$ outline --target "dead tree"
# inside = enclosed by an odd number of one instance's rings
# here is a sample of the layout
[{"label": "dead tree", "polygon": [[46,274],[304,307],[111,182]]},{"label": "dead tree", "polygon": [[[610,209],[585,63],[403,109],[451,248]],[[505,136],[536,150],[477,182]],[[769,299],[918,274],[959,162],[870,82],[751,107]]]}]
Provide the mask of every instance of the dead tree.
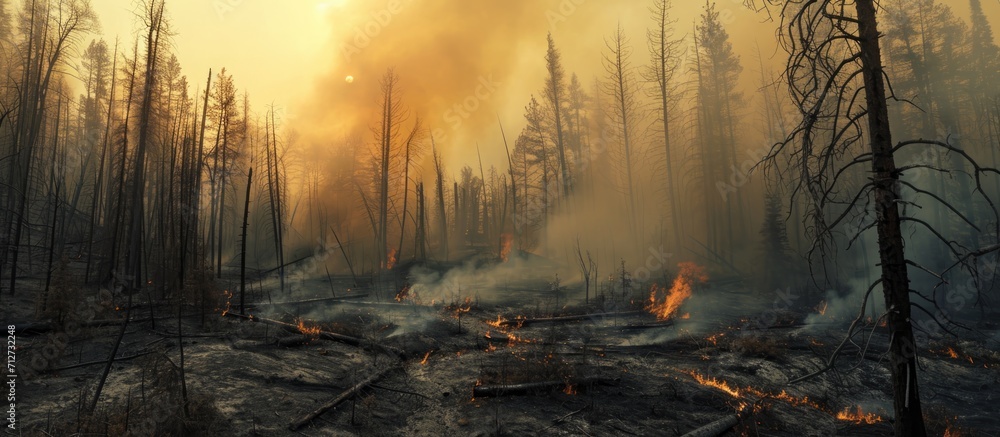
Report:
[{"label": "dead tree", "polygon": [[676,23],[670,16],[671,1],[667,0],[657,0],[650,9],[656,26],[647,32],[647,41],[651,57],[651,65],[644,71],[644,78],[652,84],[652,96],[656,101],[656,113],[663,138],[665,178],[670,220],[673,234],[674,250],[681,248],[681,230],[677,202],[677,191],[675,190],[674,165],[672,156],[670,120],[674,117],[673,111],[675,88],[674,80],[680,66],[681,47],[682,39],[673,37],[673,28]]},{"label": "dead tree", "polygon": [[[792,202],[803,196],[810,209],[805,219],[813,241],[809,257],[827,257],[833,246],[835,229],[874,213],[874,220],[848,230],[849,245],[874,228],[877,233],[881,277],[868,287],[859,314],[850,327],[846,338],[819,371],[791,380],[791,384],[813,377],[833,368],[839,355],[858,333],[869,294],[881,286],[886,308],[885,318],[891,340],[887,357],[893,391],[895,436],[926,436],[919,395],[916,357],[919,349],[913,329],[927,330],[913,321],[914,308],[926,314],[932,324],[950,332],[950,323],[936,298],[937,290],[960,272],[969,275],[978,287],[977,258],[997,251],[998,215],[994,203],[984,191],[982,176],[1000,174],[996,170],[979,166],[966,152],[946,142],[919,139],[892,143],[888,112],[889,99],[897,100],[887,82],[882,60],[875,0],[803,0],[782,2],[767,0],[753,5],[769,13],[773,7],[780,10],[781,44],[790,55],[785,74],[791,96],[803,117],[787,139],[774,145],[763,162],[765,171],[791,184]],[[922,201],[946,210],[978,233],[980,228],[945,198],[900,177],[907,171],[922,168],[948,176],[971,179],[975,192],[991,210],[991,229],[980,236],[994,240],[994,244],[972,249],[950,238],[920,218],[906,212],[906,207],[919,208]],[[918,146],[936,149],[959,158],[973,168],[969,173],[923,164],[896,166],[895,154]],[[905,252],[905,242],[920,233],[937,242],[955,262],[941,271],[933,271],[923,266],[913,252]],[[911,288],[909,267],[939,280],[929,295]],[[844,196],[844,179],[864,165],[870,166],[870,180]],[[932,312],[917,301],[929,302],[937,312]]]}]

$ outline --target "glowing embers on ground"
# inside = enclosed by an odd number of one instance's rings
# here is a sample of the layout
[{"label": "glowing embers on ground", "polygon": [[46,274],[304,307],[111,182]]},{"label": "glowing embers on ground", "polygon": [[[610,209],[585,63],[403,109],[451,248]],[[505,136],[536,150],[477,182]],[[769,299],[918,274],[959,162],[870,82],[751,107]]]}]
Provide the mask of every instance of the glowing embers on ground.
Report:
[{"label": "glowing embers on ground", "polygon": [[942,356],[946,356],[952,359],[968,361],[971,364],[975,364],[975,361],[972,356],[965,354],[961,353],[954,348],[955,347],[947,346],[945,348],[937,350],[931,350],[931,352]]},{"label": "glowing embers on ground", "polygon": [[836,417],[838,420],[854,422],[856,424],[875,424],[884,421],[881,417],[876,414],[863,412],[859,406],[856,406],[853,410],[849,407],[837,413]]},{"label": "glowing embers on ground", "polygon": [[751,387],[740,387],[724,380],[702,375],[693,370],[683,372],[693,377],[699,384],[720,390],[739,400],[746,401],[752,401],[754,397],[758,400],[769,399],[779,400],[793,406],[806,406],[832,415],[839,420],[855,422],[857,424],[875,424],[885,420],[875,413],[864,413],[860,407],[848,408],[836,412],[806,397],[799,397],[788,394],[784,389],[778,393],[770,392]]},{"label": "glowing embers on ground", "polygon": [[427,352],[426,352],[423,358],[420,363],[422,366],[427,364],[428,360],[431,355],[433,351],[429,351]]},{"label": "glowing embers on ground", "polygon": [[[655,315],[658,320],[666,320],[672,318],[684,302],[692,295],[693,287],[708,281],[708,276],[703,267],[691,262],[678,263],[679,271],[668,291],[656,284],[652,286],[646,310]],[[687,318],[686,314],[680,318]]]}]

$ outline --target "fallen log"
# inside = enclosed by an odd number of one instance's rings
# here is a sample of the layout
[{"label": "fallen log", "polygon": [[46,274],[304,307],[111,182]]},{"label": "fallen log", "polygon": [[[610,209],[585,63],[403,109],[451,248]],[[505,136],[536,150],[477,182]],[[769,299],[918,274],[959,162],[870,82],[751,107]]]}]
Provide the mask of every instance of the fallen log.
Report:
[{"label": "fallen log", "polygon": [[503,320],[497,324],[503,326],[524,326],[539,323],[557,323],[573,321],[583,321],[587,320],[594,321],[599,318],[631,316],[645,314],[645,311],[627,311],[629,312],[606,313],[597,313],[574,315],[546,317],[540,318]]},{"label": "fallen log", "polygon": [[[320,330],[317,335],[322,338],[347,344],[352,346],[379,351],[401,358],[405,358],[406,354],[403,350],[387,345],[383,345],[371,342],[358,338],[332,332]],[[297,325],[287,323],[275,320],[255,316],[251,316],[234,313],[226,313],[225,316],[230,317],[278,326],[290,332],[298,334],[302,333]]]},{"label": "fallen log", "polygon": [[257,306],[262,307],[264,306],[301,305],[333,301],[340,301],[368,297],[369,293],[365,293],[361,294],[357,294],[345,296],[309,299],[298,301],[270,302],[272,303],[258,303]]},{"label": "fallen log", "polygon": [[731,414],[684,434],[682,437],[717,437],[735,426],[739,423],[739,414]]},{"label": "fallen log", "polygon": [[351,398],[361,390],[375,382],[397,367],[390,367],[376,373],[363,380],[315,410],[299,419],[290,423],[288,427],[291,431],[296,431],[329,410],[335,407],[346,400]]},{"label": "fallen log", "polygon": [[621,325],[617,326],[609,327],[609,329],[614,329],[626,331],[629,330],[634,330],[651,329],[667,327],[674,325],[674,321],[671,319],[666,321],[658,322],[641,324]]},{"label": "fallen log", "polygon": [[[55,368],[43,370],[38,373],[42,374],[50,374],[80,368],[93,366],[107,363],[108,359],[103,359],[101,360],[82,363]],[[156,351],[143,351],[132,355],[126,356],[121,356],[114,358],[114,362],[127,361],[154,353]]]},{"label": "fallen log", "polygon": [[616,384],[617,380],[605,378],[582,378],[567,381],[561,380],[532,382],[516,384],[506,384],[477,386],[473,388],[473,397],[496,397],[503,396],[522,395],[540,391],[548,391],[556,389],[566,390],[575,387],[587,386],[596,384],[607,385],[611,385]]},{"label": "fallen log", "polygon": [[295,334],[287,337],[283,337],[277,340],[277,344],[282,347],[289,348],[301,346],[310,343],[314,338],[303,334]]}]

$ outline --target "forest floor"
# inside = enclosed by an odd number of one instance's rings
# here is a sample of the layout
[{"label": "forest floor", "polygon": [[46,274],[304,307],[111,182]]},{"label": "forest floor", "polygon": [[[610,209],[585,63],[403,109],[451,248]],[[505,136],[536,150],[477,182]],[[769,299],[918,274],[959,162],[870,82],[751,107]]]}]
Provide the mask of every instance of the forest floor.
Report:
[{"label": "forest floor", "polygon": [[[740,411],[737,425],[724,435],[813,436],[890,435],[891,397],[883,354],[889,339],[874,328],[866,352],[850,345],[834,370],[792,386],[787,380],[818,370],[841,341],[849,320],[816,318],[815,301],[774,309],[778,297],[753,294],[737,283],[710,283],[699,287],[674,319],[660,321],[642,309],[646,291],[584,301],[582,287],[553,292],[543,274],[505,281],[502,293],[482,293],[470,282],[448,300],[419,304],[412,298],[399,301],[349,291],[349,279],[307,281],[292,295],[271,290],[269,298],[258,288],[247,298],[256,317],[298,324],[300,333],[269,324],[222,316],[228,303],[230,313],[238,310],[228,291],[206,310],[204,323],[198,308],[185,308],[179,340],[176,306],[160,305],[152,315],[145,300],[125,309],[121,298],[93,298],[84,321],[65,316],[61,324],[31,324],[35,304],[28,280],[15,296],[3,295],[4,321],[20,324],[17,340],[22,377],[18,390],[18,413],[22,435],[62,435],[86,429],[90,435],[149,435],[149,431],[245,436],[320,435],[659,435],[680,435]],[[921,353],[921,394],[931,435],[999,435],[1000,360],[995,326],[976,327],[977,339],[944,338]],[[132,317],[102,393],[96,413],[85,415],[87,404],[126,315]],[[293,431],[288,425],[383,369],[393,369],[354,396]],[[179,420],[180,373],[180,343],[183,347],[188,420]],[[362,339],[361,347],[323,338],[315,328]],[[518,323],[518,319],[591,314],[578,320]],[[549,386],[520,393],[514,383],[553,382]],[[343,300],[311,300],[331,297],[331,290],[340,290]],[[378,345],[399,348],[403,354],[388,353]]]}]

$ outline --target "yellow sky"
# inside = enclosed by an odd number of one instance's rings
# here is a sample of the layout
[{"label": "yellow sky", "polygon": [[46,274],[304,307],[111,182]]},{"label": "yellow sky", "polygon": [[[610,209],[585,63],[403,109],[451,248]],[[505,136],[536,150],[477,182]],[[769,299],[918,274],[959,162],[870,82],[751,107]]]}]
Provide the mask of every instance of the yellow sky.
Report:
[{"label": "yellow sky", "polygon": [[[441,129],[452,163],[475,161],[475,142],[480,142],[487,162],[506,161],[496,126],[497,115],[507,123],[509,141],[519,133],[525,104],[543,87],[545,36],[550,30],[561,50],[567,73],[577,72],[588,89],[595,77],[603,76],[601,60],[605,39],[620,21],[626,29],[633,45],[635,65],[641,65],[646,57],[645,30],[650,23],[647,0],[283,0],[169,0],[167,4],[174,34],[174,48],[192,87],[203,88],[207,70],[225,67],[234,77],[238,90],[250,92],[252,103],[259,111],[272,102],[312,132],[313,141],[353,133],[364,136],[378,94],[377,79],[389,67],[396,67],[412,113],[422,116],[427,127]],[[749,93],[760,82],[755,51],[759,42],[767,56],[773,53],[773,23],[762,23],[764,17],[742,8],[742,0],[719,0],[717,4],[744,64],[744,90]],[[102,22],[104,38],[112,45],[116,35],[121,37],[123,49],[130,49],[134,38],[134,0],[91,0]],[[498,90],[477,104],[478,109],[454,129],[455,114],[447,111],[477,92],[482,83],[496,83]],[[703,1],[673,1],[679,35],[689,34],[704,5]],[[1000,37],[1000,0],[983,0],[983,5]],[[946,1],[958,16],[968,19],[967,0]],[[348,74],[355,78],[351,84],[343,80]]]}]

